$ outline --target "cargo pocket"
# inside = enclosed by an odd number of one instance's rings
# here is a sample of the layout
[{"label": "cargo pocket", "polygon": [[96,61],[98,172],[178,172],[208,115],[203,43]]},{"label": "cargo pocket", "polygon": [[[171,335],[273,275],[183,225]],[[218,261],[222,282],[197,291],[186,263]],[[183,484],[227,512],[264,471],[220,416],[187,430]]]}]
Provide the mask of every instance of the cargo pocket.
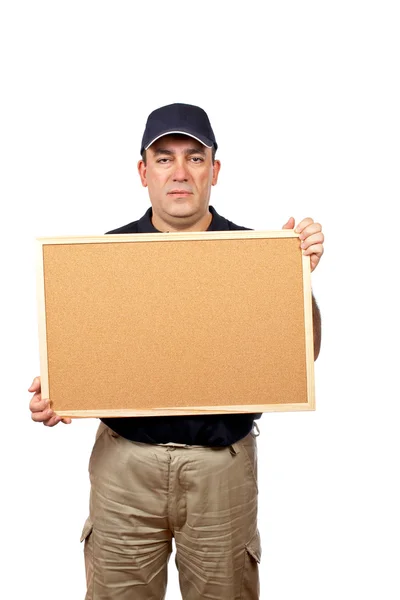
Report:
[{"label": "cargo pocket", "polygon": [[244,570],[242,583],[241,598],[243,600],[259,600],[260,589],[259,578],[259,573],[258,566],[261,560],[261,546],[259,533],[258,530],[251,540],[246,544],[245,549]]},{"label": "cargo pocket", "polygon": [[87,588],[87,592],[86,599],[92,598],[93,592],[93,575],[94,571],[93,542],[93,525],[89,517],[85,523],[81,535],[80,542],[84,542],[84,555],[86,576]]},{"label": "cargo pocket", "polygon": [[85,522],[82,532],[80,540],[80,542],[86,541],[92,532],[93,528],[93,525],[89,517],[87,519]]}]

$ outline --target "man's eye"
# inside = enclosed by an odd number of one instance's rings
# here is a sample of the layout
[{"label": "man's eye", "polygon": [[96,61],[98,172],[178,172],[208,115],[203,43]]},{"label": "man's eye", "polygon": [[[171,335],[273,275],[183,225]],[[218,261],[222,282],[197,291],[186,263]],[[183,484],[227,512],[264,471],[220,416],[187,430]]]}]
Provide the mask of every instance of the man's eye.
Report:
[{"label": "man's eye", "polygon": [[191,157],[191,160],[196,163],[204,162],[202,161],[205,160],[201,157]]},{"label": "man's eye", "polygon": [[170,158],[159,158],[158,160],[157,158],[157,163],[164,164],[165,164],[171,160]]}]

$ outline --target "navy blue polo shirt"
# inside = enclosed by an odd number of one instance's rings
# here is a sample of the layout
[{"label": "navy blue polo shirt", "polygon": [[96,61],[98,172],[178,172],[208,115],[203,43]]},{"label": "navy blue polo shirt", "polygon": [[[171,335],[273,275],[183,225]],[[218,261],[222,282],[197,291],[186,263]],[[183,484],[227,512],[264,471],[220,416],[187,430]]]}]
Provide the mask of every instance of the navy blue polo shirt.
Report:
[{"label": "navy blue polo shirt", "polygon": [[[145,443],[164,443],[173,442],[182,444],[212,446],[227,446],[243,438],[251,431],[254,420],[260,418],[262,414],[238,414],[210,415],[175,416],[160,416],[117,418],[102,418],[104,423],[118,434],[130,440]],[[150,207],[141,219],[130,223],[117,229],[107,232],[109,234],[155,233],[159,231],[151,224],[152,211]],[[213,217],[207,231],[245,230],[250,228],[239,226],[219,215],[213,207],[208,207]]]}]

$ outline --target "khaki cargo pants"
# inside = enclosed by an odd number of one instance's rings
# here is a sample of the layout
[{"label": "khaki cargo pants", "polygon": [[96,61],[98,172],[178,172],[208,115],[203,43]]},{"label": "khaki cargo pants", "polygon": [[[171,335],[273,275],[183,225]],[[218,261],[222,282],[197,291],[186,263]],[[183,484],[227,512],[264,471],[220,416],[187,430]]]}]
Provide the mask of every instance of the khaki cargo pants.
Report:
[{"label": "khaki cargo pants", "polygon": [[84,544],[87,584],[86,600],[161,600],[165,598],[167,582],[167,567],[172,548],[172,538],[175,538],[176,556],[182,600],[257,600],[259,596],[258,565],[261,553],[259,534],[257,528],[257,451],[254,431],[231,447],[213,448],[173,444],[157,445],[132,442],[118,435],[101,423],[98,431],[89,466],[91,484],[90,515],[85,524],[82,536]]}]

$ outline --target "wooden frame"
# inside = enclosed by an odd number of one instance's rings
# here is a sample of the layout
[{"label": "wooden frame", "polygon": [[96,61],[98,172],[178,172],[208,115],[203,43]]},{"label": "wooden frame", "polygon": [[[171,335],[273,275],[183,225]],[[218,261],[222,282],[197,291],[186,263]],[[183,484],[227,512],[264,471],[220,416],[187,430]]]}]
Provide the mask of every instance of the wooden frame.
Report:
[{"label": "wooden frame", "polygon": [[312,304],[309,257],[302,255],[297,234],[290,230],[251,231],[133,234],[81,237],[38,238],[37,286],[40,360],[43,397],[49,397],[57,415],[72,417],[97,417],[223,413],[254,413],[315,409]]}]

